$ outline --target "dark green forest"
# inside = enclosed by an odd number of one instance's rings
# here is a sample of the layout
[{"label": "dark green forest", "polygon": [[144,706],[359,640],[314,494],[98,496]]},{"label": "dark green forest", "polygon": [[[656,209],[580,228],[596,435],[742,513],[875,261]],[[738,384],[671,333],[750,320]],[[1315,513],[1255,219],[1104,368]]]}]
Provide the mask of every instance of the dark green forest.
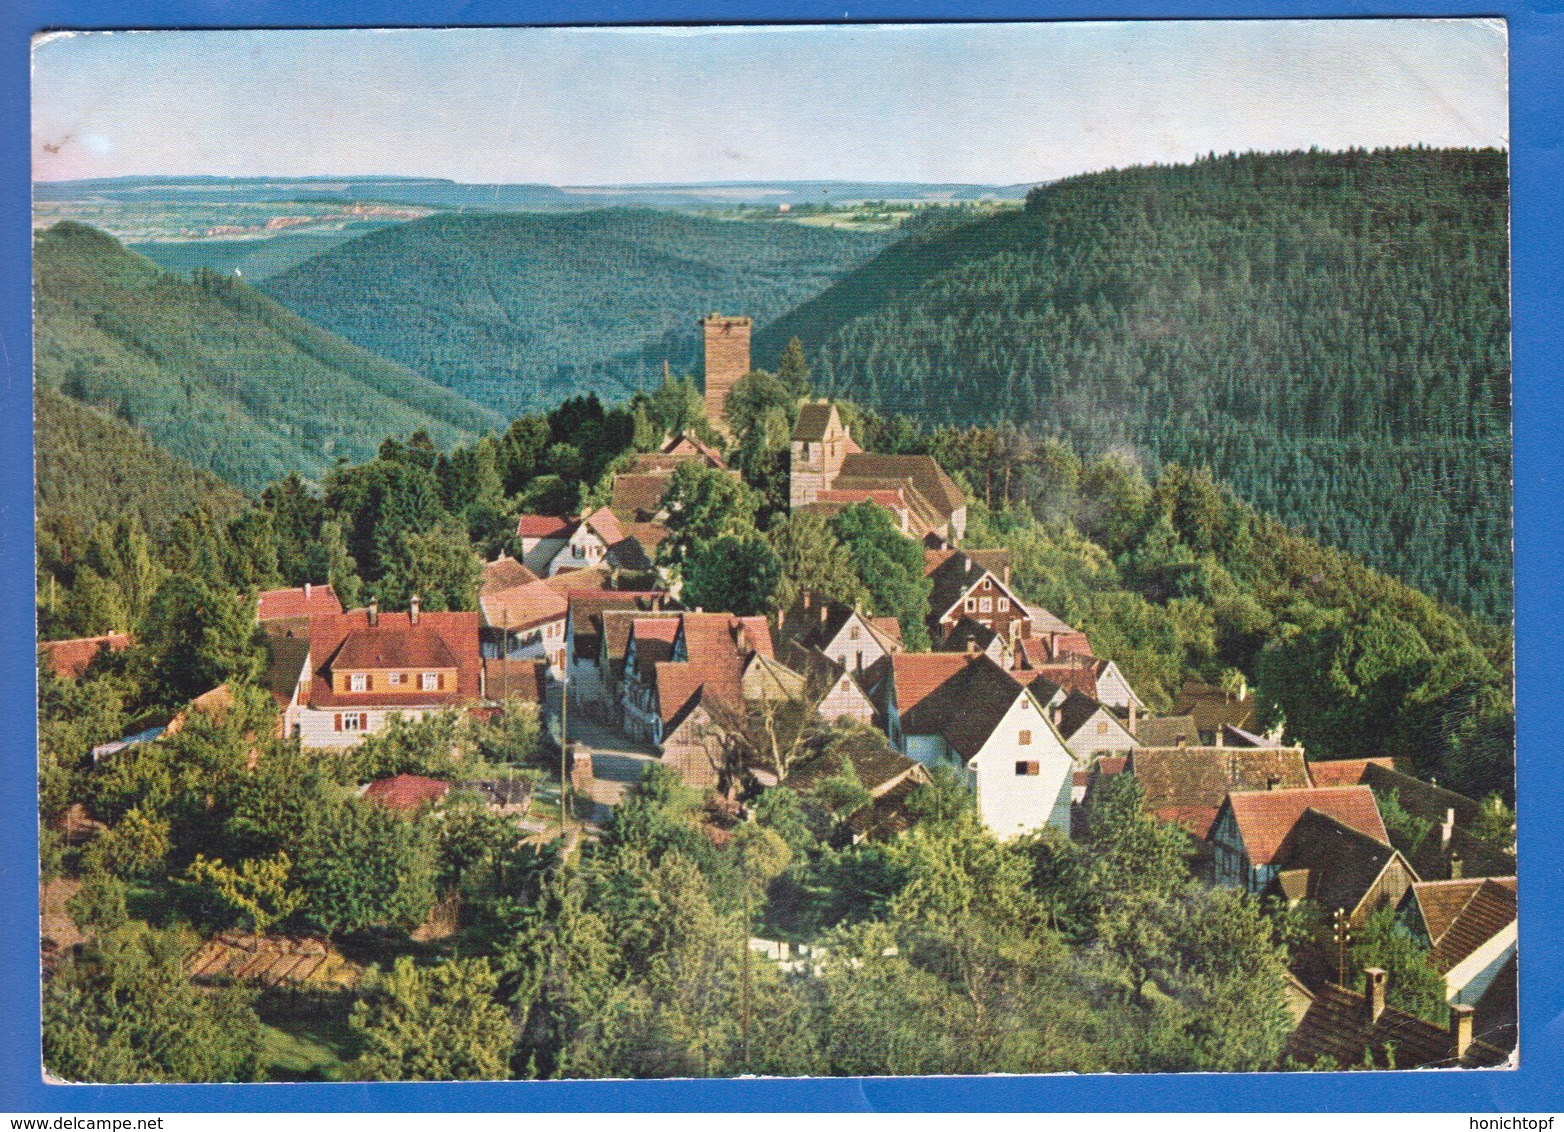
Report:
[{"label": "dark green forest", "polygon": [[498,416],[403,368],[366,352],[304,321],[234,278],[198,270],[190,280],[166,273],[101,232],[65,221],[35,239],[35,376],[37,387],[100,406],[174,455],[251,491],[293,471],[316,479],[340,457],[365,459],[387,433],[426,429],[440,445],[450,447],[500,424]]},{"label": "dark green forest", "polygon": [[1024,211],[962,225],[928,225],[769,327],[756,340],[763,357],[797,335],[807,347],[817,389],[933,423],[1016,423],[1042,435],[1060,433],[1086,452],[1129,450],[1149,462],[1206,466],[1256,507],[1468,610],[1503,621],[1511,609],[1507,157],[1499,151],[1415,149],[1214,156],[1187,166],[1134,168],[1070,178],[1032,191]]},{"label": "dark green forest", "polygon": [[508,415],[551,405],[587,389],[615,399],[655,381],[666,359],[678,374],[696,370],[699,356],[698,316],[713,310],[747,314],[764,323],[810,298],[883,247],[891,235],[848,233],[791,224],[726,221],[638,209],[615,209],[578,214],[442,215],[384,230],[351,241],[266,280],[261,289],[305,318]]}]

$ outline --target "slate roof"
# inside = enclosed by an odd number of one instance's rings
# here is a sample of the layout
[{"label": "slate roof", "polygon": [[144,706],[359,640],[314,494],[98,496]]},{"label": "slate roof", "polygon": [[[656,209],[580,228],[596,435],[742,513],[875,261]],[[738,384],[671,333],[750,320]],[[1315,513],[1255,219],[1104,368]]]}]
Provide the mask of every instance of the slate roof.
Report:
[{"label": "slate roof", "polygon": [[1243,791],[1229,793],[1226,804],[1232,811],[1250,861],[1256,865],[1270,864],[1297,823],[1306,811],[1313,809],[1329,815],[1346,825],[1388,845],[1389,839],[1372,791],[1361,785],[1329,788],[1281,789],[1270,791]]},{"label": "slate roof", "polygon": [[86,638],[40,642],[39,646],[54,674],[62,679],[78,679],[101,651],[116,652],[132,647],[134,639],[131,635],[122,633],[111,633],[104,635]]},{"label": "slate roof", "polygon": [[1310,786],[1302,751],[1296,748],[1274,749],[1243,749],[1208,747],[1136,748],[1131,753],[1128,768],[1141,784],[1145,809],[1164,821],[1180,823],[1198,838],[1205,839],[1224,799],[1234,790],[1265,790],[1273,777],[1281,788],[1300,788]]},{"label": "slate roof", "polygon": [[[784,639],[791,640],[806,648],[827,646],[841,631],[857,610],[845,603],[828,600],[812,594],[805,594],[780,617],[778,633]],[[859,620],[885,652],[898,652],[903,647],[899,622],[893,617],[873,617],[860,613]]]},{"label": "slate roof", "polygon": [[[422,612],[419,625],[413,627],[409,613],[379,613],[377,626],[370,626],[368,610],[362,609],[310,619],[310,657],[316,667],[307,700],[311,707],[388,707],[456,703],[477,699],[482,668],[478,642],[481,616],[475,612]],[[355,666],[395,668],[456,667],[456,687],[437,692],[418,691],[415,681],[404,693],[339,693],[332,690],[329,677],[333,664],[348,669]]]},{"label": "slate roof", "polygon": [[1441,974],[1448,972],[1517,919],[1516,878],[1418,882],[1411,888],[1430,940],[1429,963]]},{"label": "slate roof", "polygon": [[361,792],[364,798],[387,808],[403,812],[411,812],[440,800],[449,792],[451,784],[447,781],[402,773],[392,778],[372,782]]},{"label": "slate roof", "polygon": [[[1301,883],[1301,893],[1323,909],[1343,908],[1354,915],[1381,875],[1400,854],[1387,843],[1360,831],[1317,809],[1308,809],[1296,821],[1270,862],[1283,872],[1294,874]],[[1289,898],[1300,894],[1289,890]]]},{"label": "slate roof", "polygon": [[1135,729],[1135,737],[1138,744],[1147,747],[1177,747],[1181,738],[1188,744],[1198,744],[1199,738],[1193,717],[1187,715],[1156,718],[1140,718]]},{"label": "slate roof", "polygon": [[1382,765],[1376,760],[1367,760],[1362,779],[1364,783],[1380,791],[1397,790],[1399,804],[1411,814],[1435,823],[1444,822],[1448,810],[1454,809],[1456,825],[1468,825],[1479,817],[1481,805],[1475,800]]},{"label": "slate roof", "polygon": [[1059,713],[1056,726],[1061,736],[1068,740],[1098,712],[1104,709],[1102,705],[1090,697],[1082,694],[1078,691],[1071,691],[1059,708]]},{"label": "slate roof", "polygon": [[330,584],[317,584],[312,586],[271,590],[260,593],[257,605],[257,620],[264,622],[282,618],[305,617],[343,613],[343,606]]},{"label": "slate roof", "polygon": [[1371,762],[1394,770],[1394,760],[1389,757],[1368,759],[1350,759],[1309,761],[1309,772],[1315,785],[1324,787],[1331,786],[1356,785],[1363,782],[1365,769]]}]

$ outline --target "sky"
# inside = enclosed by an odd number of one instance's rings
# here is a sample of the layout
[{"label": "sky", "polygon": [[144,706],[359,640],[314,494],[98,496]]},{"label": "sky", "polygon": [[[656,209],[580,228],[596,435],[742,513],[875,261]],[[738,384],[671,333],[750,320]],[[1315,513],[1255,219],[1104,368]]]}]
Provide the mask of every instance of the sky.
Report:
[{"label": "sky", "polygon": [[40,36],[33,48],[33,162],[37,181],[130,175],[431,176],[465,182],[594,185],[711,181],[836,180],[1020,184],[1133,163],[1184,162],[1208,152],[1395,145],[1506,146],[1508,139],[1506,36],[1501,20],[1333,20],[626,29],[124,32]]}]

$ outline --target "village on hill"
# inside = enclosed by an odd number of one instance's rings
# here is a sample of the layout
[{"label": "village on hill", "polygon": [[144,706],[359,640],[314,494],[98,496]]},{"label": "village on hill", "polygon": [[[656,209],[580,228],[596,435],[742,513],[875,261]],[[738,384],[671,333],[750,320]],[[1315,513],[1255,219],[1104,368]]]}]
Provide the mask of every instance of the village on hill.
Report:
[{"label": "village on hill", "polygon": [[[61,846],[91,867],[45,884],[47,974],[117,918],[113,875],[146,878],[182,851],[129,784],[146,753],[187,742],[173,775],[238,775],[246,821],[293,802],[270,775],[323,774],[355,797],[366,841],[341,836],[310,869],[330,871],[330,854],[368,853],[423,821],[447,839],[458,822],[489,848],[450,848],[406,939],[425,965],[497,900],[492,885],[556,918],[570,902],[534,875],[544,854],[612,862],[633,824],[685,813],[663,839],[741,849],[742,869],[765,868],[776,915],[751,911],[721,971],[769,967],[767,989],[859,978],[830,958],[856,938],[798,927],[873,918],[875,882],[842,873],[841,891],[803,890],[784,868],[810,851],[832,861],[914,861],[919,837],[966,811],[992,845],[1030,845],[1037,877],[1079,872],[1045,914],[1052,933],[1115,883],[1143,898],[1204,889],[1267,911],[1284,946],[1261,941],[1274,1048],[1259,1065],[1227,1052],[1205,1064],[1268,1069],[1503,1065],[1516,1045],[1516,896],[1513,836],[1483,803],[1422,779],[1395,757],[1320,758],[1286,737],[1241,677],[1217,686],[1189,679],[1156,709],[1099,641],[1021,591],[1005,544],[968,545],[970,496],[935,456],[867,450],[841,404],[792,395],[784,477],[772,480],[779,516],[825,528],[845,518],[870,530],[889,569],[905,569],[916,601],[892,609],[861,588],[798,586],[755,602],[742,539],[724,534],[724,502],[747,490],[731,425],[751,371],[748,318],[705,318],[704,414],[622,459],[578,508],[504,513],[501,549],[482,563],[469,608],[409,591],[397,609],[338,593],[329,569],[304,584],[248,595],[263,660],[250,679],[219,683],[168,714],[92,747],[56,823]],[[354,1026],[370,1034],[389,993],[356,932],[392,921],[399,887],[361,879],[353,910],[304,913],[303,860],[284,853],[232,866],[246,837],[233,829],[200,843],[178,883],[205,903],[179,967],[192,986],[258,988],[298,1004],[378,986],[356,1009]],[[1134,1003],[1192,993],[1174,989],[1194,959],[1159,958],[1179,929],[1127,914],[1110,946],[1125,954]],[[106,635],[42,642],[41,665],[60,686],[86,685],[139,647],[128,624]],[[196,768],[193,735],[224,735],[248,751],[238,769]],[[565,1076],[623,1063],[566,1062],[563,1048],[533,1036]],[[509,1037],[503,1055],[458,1068],[480,1077],[515,1072]],[[511,908],[508,933],[498,953],[546,927]],[[776,1072],[814,1071],[822,1063],[775,1056]],[[812,908],[836,900],[865,902],[824,920]],[[480,1015],[511,1036],[506,1010]],[[1110,858],[1121,878],[1090,880]]]}]

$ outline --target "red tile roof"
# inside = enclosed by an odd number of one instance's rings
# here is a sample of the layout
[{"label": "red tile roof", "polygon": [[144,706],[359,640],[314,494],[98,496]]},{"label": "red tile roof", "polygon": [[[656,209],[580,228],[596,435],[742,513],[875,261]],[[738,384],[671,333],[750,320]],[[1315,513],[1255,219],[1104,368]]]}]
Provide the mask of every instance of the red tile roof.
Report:
[{"label": "red tile roof", "polygon": [[1311,778],[1316,786],[1323,787],[1354,785],[1362,783],[1365,769],[1370,763],[1394,770],[1394,759],[1389,757],[1377,758],[1310,761],[1308,767]]},{"label": "red tile roof", "polygon": [[646,473],[624,473],[614,476],[610,506],[620,515],[631,518],[640,513],[652,514],[657,512],[671,483],[671,473],[664,472]]},{"label": "red tile roof", "polygon": [[540,580],[538,575],[518,560],[508,555],[503,554],[495,560],[485,564],[482,581],[483,591],[508,589],[517,587]]},{"label": "red tile roof", "polygon": [[543,660],[506,660],[499,658],[486,658],[484,662],[485,674],[485,698],[494,701],[516,699],[540,705],[544,704],[546,696],[548,662]]},{"label": "red tile roof", "polygon": [[257,620],[262,622],[285,618],[339,614],[343,612],[343,606],[329,583],[303,587],[265,591],[259,594]]},{"label": "red tile roof", "polygon": [[1199,837],[1204,838],[1224,799],[1234,790],[1264,789],[1273,777],[1283,788],[1301,788],[1310,786],[1301,749],[1272,749],[1189,747],[1168,748],[1135,748],[1127,766],[1142,786],[1144,807],[1151,813],[1186,826]]},{"label": "red tile roof", "polygon": [[1097,694],[1096,670],[1093,666],[1077,662],[1060,664],[1048,663],[1013,673],[1017,678],[1029,684],[1040,677],[1057,686],[1067,688],[1095,701]]},{"label": "red tile roof", "polygon": [[568,610],[568,600],[557,588],[542,580],[536,580],[514,587],[491,589],[486,585],[478,600],[485,624],[493,628],[506,628],[523,631],[564,619]]},{"label": "red tile roof", "polygon": [[1466,880],[1420,882],[1413,885],[1413,892],[1430,938],[1429,963],[1441,974],[1448,972],[1516,920],[1517,909],[1515,877]]},{"label": "red tile roof", "polygon": [[582,519],[581,523],[589,528],[600,537],[606,546],[612,547],[624,541],[626,536],[617,517],[609,507],[603,506]]},{"label": "red tile roof", "polygon": [[105,635],[86,638],[40,642],[39,646],[54,674],[62,679],[78,679],[101,651],[118,652],[131,647],[135,640],[130,634],[112,633]]},{"label": "red tile roof", "polygon": [[1242,791],[1230,793],[1226,801],[1232,810],[1250,860],[1255,865],[1270,864],[1294,826],[1308,809],[1316,809],[1359,831],[1387,844],[1389,840],[1372,791],[1366,786],[1344,786],[1328,788],[1282,789],[1271,791]]},{"label": "red tile roof", "polygon": [[[742,711],[744,704],[742,680],[745,663],[752,654],[775,658],[768,620],[760,616],[742,618],[726,613],[684,613],[670,621],[682,632],[688,661],[660,661],[653,664],[659,711],[670,732],[698,700],[714,710]],[[658,619],[647,619],[659,634],[666,631]],[[636,636],[640,635],[643,619],[635,620]]]},{"label": "red tile roof", "polygon": [[586,568],[565,568],[553,576],[545,580],[545,584],[559,592],[569,595],[581,592],[600,592],[612,590],[612,574],[607,566],[595,566]]},{"label": "red tile roof", "polygon": [[892,656],[892,670],[898,711],[903,716],[914,709],[924,699],[965,668],[971,658],[963,653],[897,653]]},{"label": "red tile roof", "polygon": [[438,801],[449,792],[450,783],[442,780],[406,774],[401,774],[389,779],[380,780],[370,783],[363,791],[364,798],[387,808],[403,812],[412,812]]},{"label": "red tile roof", "polygon": [[525,514],[518,518],[516,536],[523,538],[552,539],[564,539],[569,537],[576,525],[565,517]]},{"label": "red tile roof", "polygon": [[[408,613],[379,613],[378,624],[371,626],[368,611],[363,609],[312,619],[310,623],[310,657],[315,670],[307,701],[312,707],[352,706],[357,707],[454,704],[480,697],[479,613],[460,612],[421,613],[419,624],[414,626]],[[330,676],[334,666],[342,668],[457,668],[456,687],[436,692],[419,691],[413,682],[406,692],[339,693],[332,690]]]}]

